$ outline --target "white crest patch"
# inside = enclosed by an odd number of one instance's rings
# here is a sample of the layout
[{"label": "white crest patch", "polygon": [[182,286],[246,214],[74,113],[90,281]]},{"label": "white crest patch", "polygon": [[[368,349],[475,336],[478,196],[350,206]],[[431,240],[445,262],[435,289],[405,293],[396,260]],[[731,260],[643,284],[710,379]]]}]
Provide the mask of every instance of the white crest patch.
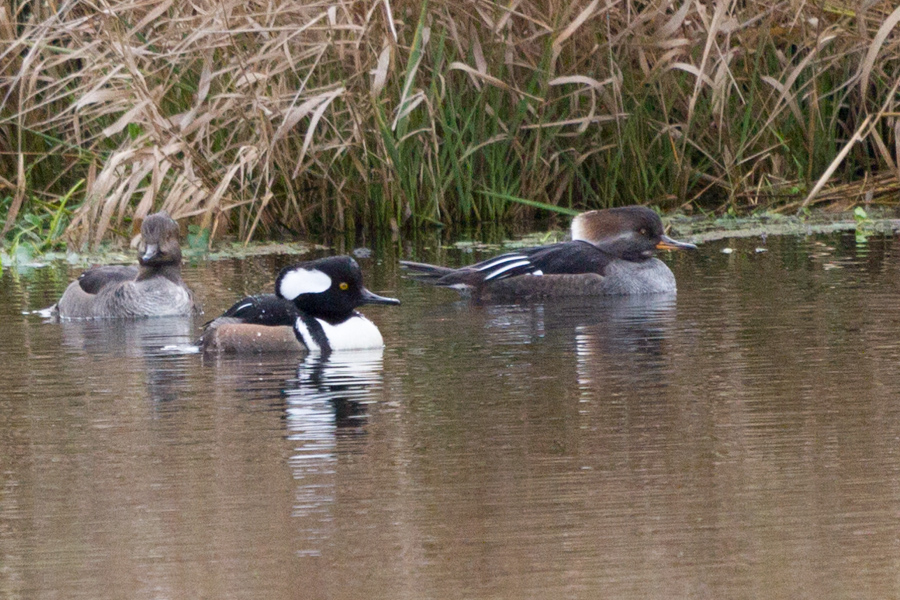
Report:
[{"label": "white crest patch", "polygon": [[587,213],[582,213],[575,217],[571,224],[571,235],[573,240],[587,241],[587,233],[585,223]]},{"label": "white crest patch", "polygon": [[280,282],[280,287],[279,291],[282,296],[288,300],[292,300],[303,294],[324,292],[330,288],[332,284],[331,278],[325,273],[317,269],[308,269],[296,268],[287,272]]}]

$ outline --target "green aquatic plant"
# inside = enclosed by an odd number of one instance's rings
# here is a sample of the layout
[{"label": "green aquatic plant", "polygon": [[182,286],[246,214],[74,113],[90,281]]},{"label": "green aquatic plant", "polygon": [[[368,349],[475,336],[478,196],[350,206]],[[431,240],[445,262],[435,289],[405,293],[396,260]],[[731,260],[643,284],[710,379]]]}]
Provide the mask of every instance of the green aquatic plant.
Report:
[{"label": "green aquatic plant", "polygon": [[[4,237],[3,245],[9,249],[9,255],[16,256],[24,252],[31,256],[55,250],[65,250],[66,244],[64,233],[72,212],[67,206],[73,196],[82,186],[84,182],[79,180],[67,193],[57,200],[49,202],[39,198],[30,198],[26,204],[27,210],[20,212],[19,218],[12,224]],[[12,196],[1,199],[0,204],[8,215],[9,207],[16,201]]]},{"label": "green aquatic plant", "polygon": [[210,235],[211,232],[209,228],[203,228],[195,224],[188,225],[188,233],[186,239],[187,245],[191,250],[202,251],[208,248]]},{"label": "green aquatic plant", "polygon": [[852,213],[856,227],[855,228],[855,241],[858,246],[867,244],[868,238],[872,233],[873,223],[867,212],[862,206],[857,206]]}]

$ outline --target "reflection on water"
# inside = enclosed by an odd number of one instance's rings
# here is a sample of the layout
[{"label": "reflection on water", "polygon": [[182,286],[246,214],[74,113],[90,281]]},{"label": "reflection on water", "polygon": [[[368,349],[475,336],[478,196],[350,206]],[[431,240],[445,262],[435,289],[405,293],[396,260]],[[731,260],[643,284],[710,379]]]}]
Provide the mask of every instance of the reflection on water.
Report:
[{"label": "reflection on water", "polygon": [[332,505],[336,500],[333,481],[338,453],[354,452],[353,448],[359,445],[358,438],[365,433],[367,405],[378,400],[381,391],[383,360],[383,350],[332,353],[326,356],[310,355],[299,365],[296,379],[289,382],[285,391],[288,438],[296,447],[290,461],[298,486],[294,516],[303,517],[307,525],[304,531],[304,538],[309,547],[298,550],[303,555],[317,555],[321,552],[317,545],[332,536]]},{"label": "reflection on water", "polygon": [[[178,399],[187,363],[170,356],[163,349],[166,344],[187,344],[193,335],[194,329],[192,319],[181,316],[142,320],[131,323],[120,321],[106,323],[94,321],[67,321],[52,323],[60,331],[60,350],[72,356],[77,363],[87,359],[95,366],[105,365],[96,371],[98,383],[113,390],[124,383],[129,371],[142,380],[146,388],[147,399],[156,404]],[[124,361],[129,367],[124,373],[114,366],[120,361]]]},{"label": "reflection on water", "polygon": [[597,385],[609,380],[609,371],[606,360],[617,362],[615,372],[625,375],[624,380],[618,383],[628,386],[634,378],[633,373],[639,373],[643,383],[648,386],[654,381],[663,382],[665,378],[665,342],[672,334],[676,316],[676,297],[672,295],[655,295],[651,296],[615,298],[605,300],[601,309],[587,305],[593,318],[585,319],[574,327],[577,365],[577,379],[584,401],[589,401]]},{"label": "reflection on water", "polygon": [[[173,354],[165,348],[193,342],[199,322],[153,319],[136,323],[46,323],[25,312],[51,304],[74,274],[63,267],[3,272],[0,281],[0,350],[5,368],[0,397],[0,596],[15,598],[442,598],[886,598],[900,596],[897,558],[900,541],[900,369],[900,247],[891,236],[832,235],[707,243],[698,253],[667,257],[680,284],[678,297],[474,306],[449,291],[422,287],[401,278],[391,248],[361,260],[368,288],[402,299],[401,309],[363,308],[388,341],[384,352],[302,357]],[[184,273],[212,317],[245,294],[271,288],[274,275],[290,256],[191,264]],[[485,256],[432,256],[424,250],[414,260],[460,263]]]}]

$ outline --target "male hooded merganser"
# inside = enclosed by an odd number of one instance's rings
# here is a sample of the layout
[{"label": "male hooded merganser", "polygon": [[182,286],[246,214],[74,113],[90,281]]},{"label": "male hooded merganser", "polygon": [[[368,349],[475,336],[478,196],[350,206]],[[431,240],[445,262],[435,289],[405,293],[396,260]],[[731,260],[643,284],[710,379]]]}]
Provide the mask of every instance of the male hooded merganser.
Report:
[{"label": "male hooded merganser", "polygon": [[380,348],[385,344],[377,326],[354,309],[362,304],[400,304],[399,300],[376,295],[363,286],[361,270],[355,260],[348,256],[337,256],[302,263],[284,268],[276,278],[275,293],[248,297],[236,303],[221,316],[205,325],[198,344],[203,351],[234,352],[309,351],[326,353],[337,350],[358,350]]},{"label": "male hooded merganser", "polygon": [[674,275],[666,265],[654,256],[657,249],[695,249],[696,245],[676,241],[665,235],[660,217],[650,209],[639,205],[586,212],[576,216],[572,223],[572,241],[564,242],[512,252],[469,266],[457,269],[413,262],[401,261],[401,265],[413,273],[413,278],[418,281],[470,292],[477,299],[507,299],[554,296],[587,296],[671,293],[677,291]]},{"label": "male hooded merganser", "polygon": [[164,210],[146,217],[141,225],[141,238],[138,248],[138,266],[96,266],[82,273],[77,280],[71,283],[55,306],[51,308],[51,313],[66,319],[105,318],[124,318],[190,315],[194,309],[193,295],[181,279],[181,256],[178,225]]}]

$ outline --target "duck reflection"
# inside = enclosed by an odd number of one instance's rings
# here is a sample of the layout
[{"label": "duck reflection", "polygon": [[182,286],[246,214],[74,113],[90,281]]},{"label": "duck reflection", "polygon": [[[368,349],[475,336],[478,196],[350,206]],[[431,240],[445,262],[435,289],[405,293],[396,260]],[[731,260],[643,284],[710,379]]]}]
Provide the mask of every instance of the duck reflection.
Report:
[{"label": "duck reflection", "polygon": [[286,398],[286,416],[289,439],[302,443],[298,451],[313,447],[335,447],[335,439],[339,431],[350,433],[363,433],[368,405],[376,400],[380,394],[382,384],[383,348],[365,351],[339,352],[327,354],[309,354],[298,367],[296,380],[289,382],[284,394]]},{"label": "duck reflection", "polygon": [[[224,353],[222,354],[199,354],[202,363],[211,367],[208,371],[213,380],[201,384],[214,391],[218,403],[225,403],[234,398],[239,398],[241,410],[255,410],[274,411],[279,415],[283,415],[284,401],[284,389],[295,377],[297,355],[278,353],[261,353],[250,356]],[[281,424],[276,427],[281,431]]]},{"label": "duck reflection", "polygon": [[[644,382],[654,379],[664,381],[669,355],[665,348],[672,338],[676,316],[676,298],[674,294],[641,295],[589,298],[555,299],[549,302],[481,306],[485,328],[493,341],[508,346],[529,345],[533,348],[520,356],[519,360],[532,360],[532,372],[557,373],[570,370],[574,357],[574,374],[578,388],[584,390],[592,388],[601,380],[608,382],[611,376],[626,386],[638,376]],[[575,352],[560,351],[570,348]]]},{"label": "duck reflection", "polygon": [[290,461],[293,476],[299,483],[293,515],[301,518],[308,542],[312,547],[300,549],[301,554],[317,554],[331,533],[332,507],[336,494],[334,477],[339,456],[359,451],[358,444],[364,439],[368,405],[378,400],[381,394],[383,375],[383,349],[365,351],[337,352],[325,355],[311,354],[298,366],[296,379],[290,382],[285,392],[288,438],[295,446]]},{"label": "duck reflection", "polygon": [[63,348],[103,355],[126,357],[143,357],[151,355],[169,354],[161,350],[167,346],[189,346],[193,332],[193,320],[188,317],[160,317],[156,318],[125,320],[72,320],[52,321],[60,328]]},{"label": "duck reflection", "polygon": [[661,384],[665,382],[665,367],[667,363],[666,343],[671,338],[676,316],[675,295],[659,294],[642,296],[625,296],[611,299],[604,304],[602,317],[580,322],[574,326],[578,385],[582,391],[595,390],[601,381],[609,379],[610,371],[617,372],[625,386],[638,376],[645,385],[654,380]]},{"label": "duck reflection", "polygon": [[582,306],[582,311],[553,307],[552,320],[560,326],[569,323],[575,332],[579,352],[602,353],[614,355],[633,354],[662,355],[662,345],[668,335],[675,318],[676,300],[675,295],[655,294],[643,296],[624,296],[605,300],[600,304]]},{"label": "duck reflection", "polygon": [[661,354],[660,344],[666,337],[675,316],[676,298],[675,294],[649,294],[632,296],[611,296],[596,298],[563,298],[548,302],[521,303],[510,305],[480,305],[485,312],[485,326],[500,333],[511,343],[531,343],[537,338],[552,334],[573,332],[580,351],[583,346],[590,346],[592,353],[622,354],[636,352],[650,354]]},{"label": "duck reflection", "polygon": [[115,383],[115,388],[121,390],[136,389],[145,385],[150,401],[162,403],[174,400],[186,389],[187,383],[184,376],[188,368],[189,357],[183,354],[174,354],[165,348],[188,346],[193,332],[193,320],[189,317],[162,317],[148,319],[126,320],[78,320],[58,322],[61,347],[71,356],[64,364],[70,368],[74,367],[83,375]]}]

